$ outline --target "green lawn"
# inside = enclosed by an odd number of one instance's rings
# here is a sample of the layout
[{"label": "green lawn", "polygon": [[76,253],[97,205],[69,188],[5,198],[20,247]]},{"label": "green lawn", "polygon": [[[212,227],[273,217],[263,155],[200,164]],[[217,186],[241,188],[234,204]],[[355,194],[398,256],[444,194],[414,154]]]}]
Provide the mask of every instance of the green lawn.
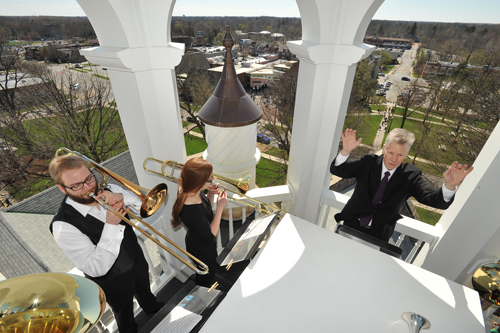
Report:
[{"label": "green lawn", "polygon": [[282,185],[286,184],[286,171],[281,167],[274,162],[271,161],[264,158],[261,158],[256,168],[256,185],[259,187],[266,187],[271,186]]},{"label": "green lawn", "polygon": [[386,109],[386,105],[382,104],[371,104],[370,106],[371,110],[380,111],[385,111]]},{"label": "green lawn", "polygon": [[269,155],[274,156],[279,158],[288,160],[288,155],[287,157],[286,151],[280,149],[276,147],[272,147],[271,145],[270,149],[266,150],[264,153]]},{"label": "green lawn", "polygon": [[362,143],[364,144],[371,145],[373,142],[383,117],[382,115],[373,115],[369,117],[369,129],[365,131],[363,131],[358,135],[362,136]]},{"label": "green lawn", "polygon": [[396,65],[387,65],[383,67],[386,68],[382,71],[386,74],[390,72],[395,66]]},{"label": "green lawn", "polygon": [[434,226],[438,222],[442,215],[443,214],[436,213],[423,208],[415,207],[421,221]]},{"label": "green lawn", "polygon": [[205,140],[196,136],[188,135],[184,135],[184,137],[186,148],[186,152],[187,156],[188,156],[202,152],[207,149],[207,144]]}]

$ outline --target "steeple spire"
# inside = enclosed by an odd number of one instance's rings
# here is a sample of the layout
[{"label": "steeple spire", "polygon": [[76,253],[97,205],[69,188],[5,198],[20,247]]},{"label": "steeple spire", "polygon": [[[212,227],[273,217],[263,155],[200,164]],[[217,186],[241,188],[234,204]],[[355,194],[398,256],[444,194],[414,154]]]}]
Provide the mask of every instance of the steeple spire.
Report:
[{"label": "steeple spire", "polygon": [[205,123],[209,125],[221,127],[237,127],[249,125],[257,122],[262,116],[262,111],[253,101],[243,88],[237,77],[231,51],[234,44],[234,40],[229,30],[229,26],[226,26],[226,32],[223,39],[223,45],[226,49],[224,61],[224,66],[220,80],[212,95],[203,106],[198,113],[200,119]]}]

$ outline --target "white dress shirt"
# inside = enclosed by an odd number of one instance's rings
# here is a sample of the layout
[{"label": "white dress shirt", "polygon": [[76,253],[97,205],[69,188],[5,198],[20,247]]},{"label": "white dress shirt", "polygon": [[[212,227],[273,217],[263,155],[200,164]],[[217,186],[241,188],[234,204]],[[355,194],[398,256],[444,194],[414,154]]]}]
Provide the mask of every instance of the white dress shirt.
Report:
[{"label": "white dress shirt", "polygon": [[[75,208],[78,212],[84,216],[90,215],[104,223],[104,226],[101,237],[97,245],[93,244],[89,237],[85,235],[79,230],[71,224],[61,221],[54,221],[52,226],[54,239],[70,261],[74,264],[76,268],[93,277],[97,277],[105,275],[112,266],[118,256],[125,229],[125,225],[115,225],[106,223],[106,208],[99,206],[90,206],[78,203],[68,197],[65,202]],[[141,205],[140,199],[131,192],[113,184],[109,184],[109,189],[114,193],[119,193],[123,194],[124,200],[124,204],[134,212],[138,211]]]}]

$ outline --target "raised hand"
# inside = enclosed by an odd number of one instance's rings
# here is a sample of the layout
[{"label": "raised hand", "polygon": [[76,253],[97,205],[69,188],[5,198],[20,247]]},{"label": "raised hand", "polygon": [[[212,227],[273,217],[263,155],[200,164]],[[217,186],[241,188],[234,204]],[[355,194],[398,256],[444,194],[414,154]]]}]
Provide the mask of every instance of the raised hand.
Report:
[{"label": "raised hand", "polygon": [[356,130],[351,129],[346,127],[345,134],[341,131],[342,147],[343,147],[341,152],[343,156],[347,156],[348,155],[357,147],[358,147],[362,140],[361,136],[360,138],[356,140]]},{"label": "raised hand", "polygon": [[455,190],[457,185],[459,185],[465,178],[473,169],[473,167],[468,168],[468,165],[464,164],[462,165],[455,160],[450,167],[443,173],[444,181],[444,185],[450,190]]}]

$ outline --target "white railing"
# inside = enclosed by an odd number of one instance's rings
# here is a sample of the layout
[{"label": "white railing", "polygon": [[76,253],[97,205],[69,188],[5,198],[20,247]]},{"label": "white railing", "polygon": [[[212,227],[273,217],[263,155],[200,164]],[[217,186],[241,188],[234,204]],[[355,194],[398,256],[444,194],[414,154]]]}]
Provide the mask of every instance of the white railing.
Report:
[{"label": "white railing", "polygon": [[[229,240],[233,237],[235,232],[234,227],[234,212],[236,209],[241,210],[241,214],[242,218],[237,220],[241,220],[242,225],[245,221],[248,210],[252,210],[253,208],[245,205],[244,203],[247,203],[253,206],[259,206],[263,208],[265,207],[249,198],[255,199],[261,202],[278,208],[285,206],[285,202],[291,200],[291,193],[288,186],[283,185],[281,186],[277,186],[253,189],[247,192],[246,196],[251,198],[241,197],[235,194],[227,196],[231,198],[239,200],[239,202],[230,199],[225,207],[228,208]],[[217,245],[219,252],[222,250],[222,241],[220,231],[217,237]],[[259,210],[255,208],[255,218],[257,218],[263,213]],[[240,215],[239,210],[237,215]]]},{"label": "white railing", "polygon": [[[408,217],[403,217],[396,225],[395,230],[401,234],[395,241],[392,238],[389,242],[394,245],[400,247],[406,237],[412,237],[408,239],[414,244],[404,260],[409,263],[413,262],[415,256],[423,243],[427,243],[431,244],[435,241],[436,235],[436,229],[435,227]],[[335,213],[340,212],[350,198],[349,196],[333,191],[326,191],[323,200],[322,211],[317,224],[324,228],[334,231],[337,225],[337,224],[333,217]]]}]

